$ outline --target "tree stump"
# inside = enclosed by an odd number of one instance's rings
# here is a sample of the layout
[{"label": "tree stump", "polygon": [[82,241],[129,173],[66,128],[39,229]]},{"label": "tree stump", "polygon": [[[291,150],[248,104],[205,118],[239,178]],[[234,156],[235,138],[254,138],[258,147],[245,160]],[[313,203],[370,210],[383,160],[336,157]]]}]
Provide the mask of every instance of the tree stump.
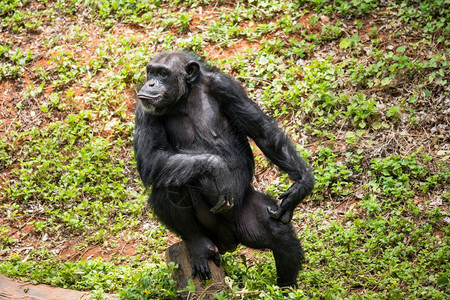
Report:
[{"label": "tree stump", "polygon": [[213,261],[209,260],[208,264],[212,274],[212,280],[208,280],[206,283],[201,281],[198,276],[192,277],[192,270],[189,253],[183,241],[181,241],[169,247],[166,251],[166,263],[173,262],[179,265],[178,269],[173,274],[174,279],[177,283],[177,290],[183,290],[188,284],[189,279],[191,279],[195,285],[195,292],[182,292],[178,299],[215,299],[211,294],[218,293],[225,288],[225,275],[223,270],[221,267],[217,267]]}]

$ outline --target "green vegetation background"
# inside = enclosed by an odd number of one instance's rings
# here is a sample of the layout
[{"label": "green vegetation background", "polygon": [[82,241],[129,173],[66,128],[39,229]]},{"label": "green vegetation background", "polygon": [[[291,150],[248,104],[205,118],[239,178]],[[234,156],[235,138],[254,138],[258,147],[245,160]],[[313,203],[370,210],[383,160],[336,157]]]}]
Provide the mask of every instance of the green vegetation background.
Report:
[{"label": "green vegetation background", "polygon": [[[314,192],[297,210],[293,222],[306,251],[307,261],[299,277],[299,288],[284,295],[292,299],[448,299],[450,294],[449,134],[450,96],[449,79],[450,1],[301,0],[293,1],[269,0],[228,1],[48,0],[5,0],[0,6],[0,272],[11,277],[73,289],[91,291],[98,300],[115,294],[124,299],[171,299],[178,293],[164,260],[164,250],[177,239],[155,220],[145,206],[146,195],[136,173],[132,150],[133,115],[135,87],[144,80],[145,65],[151,55],[165,49],[187,49],[238,79],[256,102],[269,114],[276,118],[298,146],[299,151],[314,169],[317,184]],[[229,289],[217,295],[217,299],[278,299],[284,296],[275,285],[275,268],[271,253],[243,248],[223,256]],[[279,172],[255,147],[256,170],[255,187],[276,196],[291,184],[286,175]]]}]

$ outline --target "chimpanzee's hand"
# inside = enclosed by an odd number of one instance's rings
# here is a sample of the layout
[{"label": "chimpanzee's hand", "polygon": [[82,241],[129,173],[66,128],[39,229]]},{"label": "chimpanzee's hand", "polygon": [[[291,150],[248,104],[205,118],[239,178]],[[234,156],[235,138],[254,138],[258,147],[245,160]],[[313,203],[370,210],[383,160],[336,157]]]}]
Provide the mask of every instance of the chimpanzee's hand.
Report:
[{"label": "chimpanzee's hand", "polygon": [[215,206],[210,209],[211,212],[215,214],[222,214],[230,210],[234,206],[235,200],[232,191],[232,187],[231,174],[228,169],[224,167],[220,175],[216,176],[215,181],[216,187],[218,194],[218,201]]},{"label": "chimpanzee's hand", "polygon": [[219,194],[219,200],[217,204],[213,207],[209,211],[215,214],[222,214],[230,210],[234,205],[235,201],[233,195],[229,192],[225,192],[221,194]]},{"label": "chimpanzee's hand", "polygon": [[286,224],[290,222],[292,218],[294,210],[296,207],[305,196],[304,191],[301,184],[297,181],[285,192],[278,197],[282,201],[279,208],[275,210],[269,207],[268,208],[269,215],[273,218],[279,220],[283,223]]}]

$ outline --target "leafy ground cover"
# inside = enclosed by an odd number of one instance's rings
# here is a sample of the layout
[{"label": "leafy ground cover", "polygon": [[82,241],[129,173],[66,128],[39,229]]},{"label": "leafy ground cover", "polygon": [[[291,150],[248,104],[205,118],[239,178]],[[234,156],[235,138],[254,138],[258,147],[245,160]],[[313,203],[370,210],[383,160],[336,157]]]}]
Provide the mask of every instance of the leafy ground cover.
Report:
[{"label": "leafy ground cover", "polygon": [[[450,72],[448,63],[450,38],[450,1],[301,0],[293,1],[263,0],[234,1],[40,0],[8,0],[0,2],[0,273],[20,279],[74,289],[92,291],[95,298],[102,299],[109,293],[125,299],[173,298],[177,294],[169,267],[164,262],[164,250],[178,239],[154,219],[145,206],[146,196],[137,176],[132,151],[133,117],[135,88],[144,78],[145,65],[151,55],[165,49],[184,49],[194,52],[238,79],[261,107],[280,122],[314,170],[317,184],[313,194],[297,210],[293,222],[307,253],[307,262],[299,277],[299,287],[284,294],[289,299],[448,299],[450,294],[450,225],[449,160]],[[284,295],[275,285],[275,267],[270,253],[241,247],[236,252],[222,256],[229,289],[217,295],[217,299],[279,299]],[[275,168],[255,146],[257,168],[254,183],[257,188],[276,196],[289,185],[289,179]]]}]

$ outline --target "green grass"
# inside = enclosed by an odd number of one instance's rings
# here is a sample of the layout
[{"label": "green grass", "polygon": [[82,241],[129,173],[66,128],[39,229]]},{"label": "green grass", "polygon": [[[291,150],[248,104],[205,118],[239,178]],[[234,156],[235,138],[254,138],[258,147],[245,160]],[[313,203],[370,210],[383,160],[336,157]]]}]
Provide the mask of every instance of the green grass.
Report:
[{"label": "green grass", "polygon": [[[316,180],[315,192],[297,209],[292,222],[306,250],[306,262],[298,280],[298,289],[284,291],[275,286],[275,265],[270,252],[242,248],[222,256],[228,288],[216,295],[217,299],[299,299],[446,299],[450,297],[450,193],[448,188],[450,175],[448,139],[450,10],[450,1],[422,1],[326,0],[296,1],[258,0],[235,2],[201,0],[181,1],[87,0],[9,0],[0,4],[0,96],[2,108],[0,126],[0,273],[33,282],[92,292],[95,299],[108,298],[107,294],[114,294],[123,299],[171,299],[178,293],[171,277],[174,266],[165,265],[164,250],[175,241],[173,234],[157,222],[146,206],[147,195],[137,175],[132,148],[135,89],[144,79],[145,65],[151,55],[166,49],[188,49],[239,80],[251,96],[269,115],[276,118],[297,145],[298,150],[313,168]],[[290,185],[289,178],[258,153],[255,182],[259,189],[276,197]]]}]

